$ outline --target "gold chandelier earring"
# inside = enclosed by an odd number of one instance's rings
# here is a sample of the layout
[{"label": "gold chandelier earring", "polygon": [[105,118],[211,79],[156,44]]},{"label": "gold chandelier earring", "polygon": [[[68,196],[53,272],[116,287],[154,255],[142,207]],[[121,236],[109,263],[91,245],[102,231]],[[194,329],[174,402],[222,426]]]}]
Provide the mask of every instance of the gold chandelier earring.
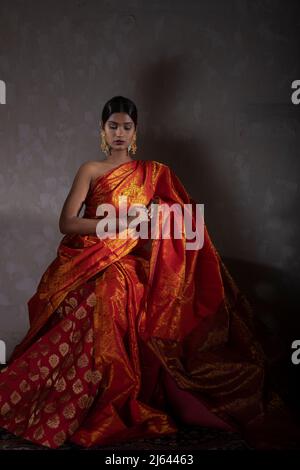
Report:
[{"label": "gold chandelier earring", "polygon": [[101,150],[104,152],[106,156],[109,155],[110,151],[110,148],[106,141],[105,137],[105,133],[104,130],[101,130]]},{"label": "gold chandelier earring", "polygon": [[137,147],[136,144],[136,133],[135,133],[132,141],[128,148],[128,154],[131,150],[132,154],[136,154]]}]

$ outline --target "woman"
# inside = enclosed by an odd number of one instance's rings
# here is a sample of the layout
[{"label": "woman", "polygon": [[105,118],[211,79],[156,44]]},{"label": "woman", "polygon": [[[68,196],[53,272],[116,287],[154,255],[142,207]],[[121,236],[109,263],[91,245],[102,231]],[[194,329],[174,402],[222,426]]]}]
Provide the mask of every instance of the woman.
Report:
[{"label": "woman", "polygon": [[[286,433],[294,429],[288,413],[278,395],[267,390],[264,353],[254,337],[252,312],[247,301],[238,289],[215,249],[204,226],[204,243],[201,249],[187,250],[185,233],[180,237],[162,238],[161,221],[156,217],[160,236],[151,240],[133,236],[134,230],[123,221],[133,222],[135,215],[123,218],[120,214],[119,197],[127,196],[128,204],[142,208],[153,218],[154,205],[191,204],[193,224],[196,216],[196,205],[172,170],[166,165],[158,162],[137,160],[132,157],[136,150],[137,111],[133,102],[123,97],[113,97],[104,107],[102,114],[102,149],[107,155],[106,162],[85,162],[78,171],[61,213],[59,225],[64,236],[57,250],[57,256],[44,273],[35,294],[28,302],[30,329],[21,343],[15,348],[8,365],[0,374],[0,426],[21,437],[51,448],[58,447],[67,441],[86,447],[109,444],[140,437],[177,433],[177,421],[237,431],[256,447],[281,447],[282,437],[276,443],[276,425],[286,423]],[[125,238],[99,236],[98,230],[103,214],[99,217],[97,208],[105,203],[116,209],[116,215],[105,220]],[[149,226],[150,219],[140,219],[140,227]],[[86,208],[82,218],[77,216],[84,202]]]}]

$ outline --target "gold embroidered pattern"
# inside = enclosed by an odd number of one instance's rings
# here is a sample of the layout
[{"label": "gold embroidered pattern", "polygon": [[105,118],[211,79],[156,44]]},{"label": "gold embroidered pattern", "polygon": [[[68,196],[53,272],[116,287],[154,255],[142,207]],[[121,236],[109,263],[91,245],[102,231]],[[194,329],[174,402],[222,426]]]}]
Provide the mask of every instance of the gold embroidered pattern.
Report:
[{"label": "gold embroidered pattern", "polygon": [[76,374],[76,370],[74,366],[73,366],[68,370],[67,375],[67,379],[69,380],[73,380],[75,378]]},{"label": "gold embroidered pattern", "polygon": [[71,320],[67,319],[65,320],[64,320],[62,324],[62,328],[64,332],[68,332],[72,327],[73,326],[73,322]]},{"label": "gold embroidered pattern", "polygon": [[18,423],[19,423],[25,420],[26,414],[27,413],[18,413],[15,418],[15,422]]},{"label": "gold embroidered pattern", "polygon": [[39,378],[39,374],[34,373],[30,372],[28,375],[29,379],[33,382],[37,381]]},{"label": "gold embroidered pattern", "polygon": [[64,415],[66,419],[70,419],[74,418],[76,411],[75,406],[71,403],[65,407],[63,411],[63,415]]},{"label": "gold embroidered pattern", "polygon": [[47,420],[47,426],[52,429],[58,428],[60,424],[60,419],[58,414],[56,414],[52,416]]},{"label": "gold embroidered pattern", "polygon": [[43,344],[39,346],[40,350],[42,355],[45,356],[48,354],[49,354],[49,346],[45,344]]},{"label": "gold embroidered pattern", "polygon": [[34,431],[33,436],[36,440],[38,440],[45,436],[43,435],[45,434],[43,426],[40,426]]},{"label": "gold embroidered pattern", "polygon": [[49,358],[49,362],[52,368],[54,368],[58,365],[59,361],[59,357],[56,354],[52,354]]},{"label": "gold embroidered pattern", "polygon": [[76,299],[77,298],[71,297],[69,300],[69,304],[72,305],[70,306],[74,308],[77,307],[78,303]]},{"label": "gold embroidered pattern", "polygon": [[76,419],[71,423],[70,424],[68,428],[70,434],[72,434],[76,431],[79,426],[79,423],[77,419]]},{"label": "gold embroidered pattern", "polygon": [[29,390],[30,390],[31,387],[30,386],[27,381],[23,379],[19,386],[19,389],[22,390],[20,391],[24,393]]},{"label": "gold embroidered pattern", "polygon": [[102,378],[102,374],[97,370],[92,372],[92,377],[91,379],[93,384],[96,384],[101,381]]},{"label": "gold embroidered pattern", "polygon": [[86,367],[89,363],[88,357],[87,356],[85,352],[84,354],[83,354],[78,358],[77,363],[78,367],[82,368]]},{"label": "gold embroidered pattern", "polygon": [[10,395],[10,399],[11,401],[14,405],[18,403],[21,399],[21,397],[19,393],[15,391]]},{"label": "gold embroidered pattern", "polygon": [[11,409],[10,405],[6,402],[1,408],[1,415],[3,415],[7,414],[10,410]]},{"label": "gold embroidered pattern", "polygon": [[86,317],[87,313],[86,309],[82,306],[75,312],[75,316],[77,319],[81,319]]},{"label": "gold embroidered pattern", "polygon": [[49,368],[45,366],[44,366],[42,367],[41,367],[40,371],[42,379],[46,379],[48,376],[50,372]]},{"label": "gold embroidered pattern", "polygon": [[66,438],[66,435],[64,431],[62,431],[58,432],[53,438],[53,440],[57,446],[62,445]]},{"label": "gold embroidered pattern", "polygon": [[55,332],[51,334],[49,340],[50,338],[50,340],[53,344],[57,344],[61,338],[61,334],[57,332]]},{"label": "gold embroidered pattern", "polygon": [[66,382],[64,378],[63,377],[59,377],[61,378],[56,382],[55,387],[55,389],[59,392],[61,392],[65,390],[66,388]]},{"label": "gold embroidered pattern", "polygon": [[84,375],[84,377],[85,381],[89,383],[90,381],[91,383],[92,378],[92,374],[91,370],[87,370]]},{"label": "gold embroidered pattern", "polygon": [[60,353],[63,357],[68,353],[69,349],[69,345],[67,343],[63,343],[59,345],[59,351]]},{"label": "gold embroidered pattern", "polygon": [[59,399],[59,402],[64,403],[65,403],[71,399],[71,397],[70,393],[65,393],[67,394],[63,394]]},{"label": "gold embroidered pattern", "polygon": [[75,394],[78,394],[82,392],[83,391],[83,387],[82,383],[80,379],[77,379],[74,383],[72,387],[73,390]]},{"label": "gold embroidered pattern", "polygon": [[73,333],[72,338],[72,342],[76,344],[77,343],[80,341],[81,337],[82,336],[81,331],[77,331]]},{"label": "gold embroidered pattern", "polygon": [[87,299],[87,305],[92,307],[95,306],[97,299],[96,300],[96,296],[93,292]]},{"label": "gold embroidered pattern", "polygon": [[92,403],[93,399],[89,398],[90,397],[86,394],[79,398],[78,403],[79,407],[82,409],[88,408],[91,403]]},{"label": "gold embroidered pattern", "polygon": [[54,413],[56,409],[56,404],[54,403],[50,403],[46,405],[44,409],[45,412],[51,414],[49,413]]},{"label": "gold embroidered pattern", "polygon": [[85,342],[88,343],[92,343],[93,341],[93,330],[91,329],[89,329],[85,336]]}]

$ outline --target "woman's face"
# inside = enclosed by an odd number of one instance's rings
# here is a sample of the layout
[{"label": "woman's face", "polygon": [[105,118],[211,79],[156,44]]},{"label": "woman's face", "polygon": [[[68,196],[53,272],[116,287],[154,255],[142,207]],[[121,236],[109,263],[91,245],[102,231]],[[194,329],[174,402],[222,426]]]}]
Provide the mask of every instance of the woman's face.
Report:
[{"label": "woman's face", "polygon": [[[105,135],[106,140],[108,144],[112,149],[121,150],[127,149],[131,143],[135,132],[135,127],[134,122],[131,118],[127,113],[120,112],[120,113],[112,113],[106,122],[104,127]],[[117,140],[121,140],[122,142],[118,144]]]}]

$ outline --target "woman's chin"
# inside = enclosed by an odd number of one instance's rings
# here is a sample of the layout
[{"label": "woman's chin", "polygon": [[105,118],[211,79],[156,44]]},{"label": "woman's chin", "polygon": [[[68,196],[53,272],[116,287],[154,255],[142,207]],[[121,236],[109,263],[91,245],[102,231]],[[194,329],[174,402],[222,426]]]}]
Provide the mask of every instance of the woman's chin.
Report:
[{"label": "woman's chin", "polygon": [[114,150],[123,150],[127,148],[125,144],[119,145],[113,144],[112,147]]}]

